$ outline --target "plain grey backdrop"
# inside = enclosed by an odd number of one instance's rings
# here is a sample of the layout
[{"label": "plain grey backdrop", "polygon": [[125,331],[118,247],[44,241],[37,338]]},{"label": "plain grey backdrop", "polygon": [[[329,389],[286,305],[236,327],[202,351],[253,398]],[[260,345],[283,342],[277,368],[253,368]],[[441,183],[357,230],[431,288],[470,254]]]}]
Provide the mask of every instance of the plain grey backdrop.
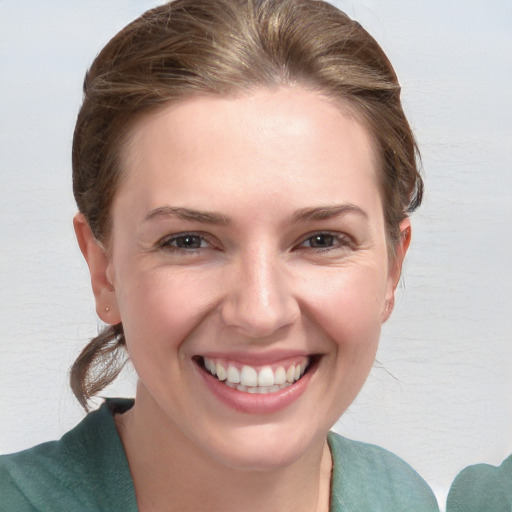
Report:
[{"label": "plain grey backdrop", "polygon": [[[512,2],[508,0],[386,0],[334,1],[370,31],[388,54],[402,82],[404,104],[422,151],[427,191],[424,205],[413,217],[413,240],[392,320],[384,327],[378,361],[359,397],[334,428],[345,435],[385,446],[410,462],[432,485],[441,501],[456,473],[464,466],[476,462],[500,463],[512,450]],[[80,350],[99,328],[86,268],[73,237],[71,221],[75,208],[71,192],[70,150],[74,121],[80,104],[83,73],[99,50],[115,32],[156,2],[145,0],[0,0],[0,327],[0,453],[18,450],[60,436],[83,416],[67,385],[67,370]],[[128,370],[108,394],[132,394],[134,375]]]}]

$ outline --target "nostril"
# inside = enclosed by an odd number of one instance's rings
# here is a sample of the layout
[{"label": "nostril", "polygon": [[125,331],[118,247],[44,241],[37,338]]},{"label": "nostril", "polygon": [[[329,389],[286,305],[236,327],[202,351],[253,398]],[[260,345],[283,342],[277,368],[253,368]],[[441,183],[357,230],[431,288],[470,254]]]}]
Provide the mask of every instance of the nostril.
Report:
[{"label": "nostril", "polygon": [[298,306],[290,300],[289,304],[278,303],[262,305],[246,304],[234,300],[224,305],[221,315],[224,324],[235,329],[245,336],[256,339],[272,337],[279,331],[291,326],[300,316]]}]

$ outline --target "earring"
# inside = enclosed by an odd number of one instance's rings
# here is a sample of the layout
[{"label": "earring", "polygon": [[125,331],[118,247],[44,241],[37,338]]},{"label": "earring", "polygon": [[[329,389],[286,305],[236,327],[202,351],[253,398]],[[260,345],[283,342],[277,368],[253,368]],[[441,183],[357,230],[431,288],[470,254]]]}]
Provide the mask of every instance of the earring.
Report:
[{"label": "earring", "polygon": [[110,310],[110,307],[106,306],[108,307],[105,307],[105,312],[107,312],[107,314]]}]

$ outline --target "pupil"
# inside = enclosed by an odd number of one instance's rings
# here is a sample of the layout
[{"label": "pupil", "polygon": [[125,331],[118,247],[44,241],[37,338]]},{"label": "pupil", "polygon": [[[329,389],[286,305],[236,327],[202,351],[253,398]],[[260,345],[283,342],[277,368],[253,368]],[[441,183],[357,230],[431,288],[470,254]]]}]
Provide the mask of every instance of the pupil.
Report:
[{"label": "pupil", "polygon": [[192,249],[199,248],[200,246],[200,241],[199,237],[195,236],[183,236],[185,237],[181,237],[176,240],[177,245],[181,248]]},{"label": "pupil", "polygon": [[333,245],[333,239],[334,239],[333,235],[323,234],[325,235],[317,235],[312,238],[311,242],[311,246],[316,248],[329,247]]}]

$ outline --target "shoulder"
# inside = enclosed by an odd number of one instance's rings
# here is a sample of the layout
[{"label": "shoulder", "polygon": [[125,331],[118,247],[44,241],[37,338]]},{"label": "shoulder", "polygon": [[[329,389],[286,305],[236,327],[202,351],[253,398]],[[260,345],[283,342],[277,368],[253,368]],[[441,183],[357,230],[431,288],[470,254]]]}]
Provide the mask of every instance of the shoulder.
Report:
[{"label": "shoulder", "polygon": [[510,512],[512,508],[512,455],[511,455],[498,467],[487,464],[478,464],[467,467],[457,475],[451,487],[447,500],[447,512],[483,512],[489,510],[496,512]]},{"label": "shoulder", "polygon": [[80,464],[74,465],[71,462],[72,457],[68,450],[67,444],[61,440],[42,444],[30,449],[0,457],[0,494],[2,498],[0,508],[1,512],[20,511],[45,510],[54,500],[57,494],[64,495],[64,487],[69,495],[73,496],[73,482],[79,483],[82,468]]},{"label": "shoulder", "polygon": [[[61,510],[103,510],[109,499],[106,487],[129,496],[133,493],[131,479],[123,448],[115,427],[112,410],[119,402],[114,401],[103,405],[98,411],[88,414],[86,418],[59,440],[45,443],[24,451],[0,457],[0,512],[17,512]],[[118,508],[106,508],[111,511]]]},{"label": "shoulder", "polygon": [[439,508],[435,497],[429,486],[413,468],[400,458],[388,451],[377,446],[347,439],[331,432],[328,437],[329,444],[333,458],[333,471],[331,499],[333,503],[333,512],[364,510],[378,510],[384,512],[438,512]]}]

